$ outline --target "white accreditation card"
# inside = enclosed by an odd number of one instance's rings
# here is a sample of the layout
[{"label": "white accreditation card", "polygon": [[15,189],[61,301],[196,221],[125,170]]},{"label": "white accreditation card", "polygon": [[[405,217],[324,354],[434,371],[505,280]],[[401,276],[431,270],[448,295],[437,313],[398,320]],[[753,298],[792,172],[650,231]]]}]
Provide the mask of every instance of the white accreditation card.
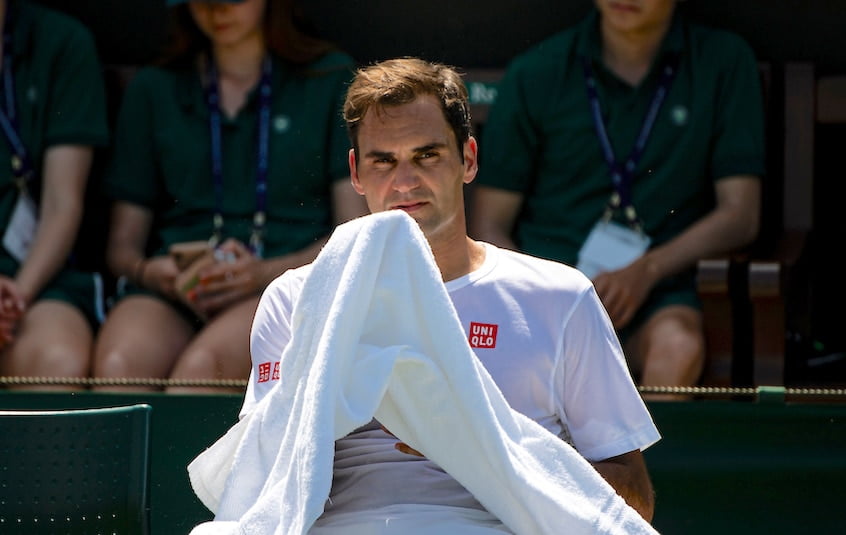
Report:
[{"label": "white accreditation card", "polygon": [[614,222],[601,220],[594,227],[579,252],[579,259],[577,268],[585,274],[588,278],[592,279],[601,272],[611,271],[625,267],[641,256],[648,250],[651,240],[646,234]]},{"label": "white accreditation card", "polygon": [[37,212],[35,203],[26,191],[22,191],[19,195],[7,228],[3,237],[3,247],[19,262],[23,262],[26,258],[35,235],[37,224]]}]

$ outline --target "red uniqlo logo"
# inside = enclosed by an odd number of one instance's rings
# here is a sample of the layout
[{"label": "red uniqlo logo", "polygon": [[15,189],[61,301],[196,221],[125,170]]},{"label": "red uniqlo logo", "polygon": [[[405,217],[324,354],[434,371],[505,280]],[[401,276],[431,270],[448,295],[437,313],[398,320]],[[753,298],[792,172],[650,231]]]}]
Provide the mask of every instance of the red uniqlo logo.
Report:
[{"label": "red uniqlo logo", "polygon": [[272,366],[272,375],[271,372],[271,363],[269,362],[262,363],[258,365],[258,377],[257,382],[260,383],[271,381],[271,380],[276,381],[280,379],[280,362],[276,361]]},{"label": "red uniqlo logo", "polygon": [[271,362],[266,362],[258,365],[258,382],[261,383],[269,381],[270,380]]},{"label": "red uniqlo logo", "polygon": [[471,347],[476,348],[495,348],[497,336],[498,326],[494,324],[488,324],[473,322],[471,322],[469,335],[468,337]]}]

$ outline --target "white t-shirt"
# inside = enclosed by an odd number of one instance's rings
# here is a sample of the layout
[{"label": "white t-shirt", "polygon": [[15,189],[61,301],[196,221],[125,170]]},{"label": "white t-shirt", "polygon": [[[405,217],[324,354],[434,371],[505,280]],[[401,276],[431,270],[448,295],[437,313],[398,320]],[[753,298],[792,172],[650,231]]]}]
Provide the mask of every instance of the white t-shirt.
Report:
[{"label": "white t-shirt", "polygon": [[[491,375],[512,407],[572,444],[589,461],[602,460],[637,449],[645,449],[661,437],[632,380],[615,331],[590,281],[574,268],[485,244],[487,258],[478,270],[445,284],[474,352]],[[393,449],[397,439],[383,432],[375,421],[337,441],[332,489],[325,514],[370,510],[397,504],[434,504],[483,509],[468,491],[431,461],[405,454]],[[251,331],[252,370],[240,416],[247,414],[272,388],[280,375],[279,360],[291,336],[291,312],[311,267],[307,266],[280,275],[264,292]]]}]

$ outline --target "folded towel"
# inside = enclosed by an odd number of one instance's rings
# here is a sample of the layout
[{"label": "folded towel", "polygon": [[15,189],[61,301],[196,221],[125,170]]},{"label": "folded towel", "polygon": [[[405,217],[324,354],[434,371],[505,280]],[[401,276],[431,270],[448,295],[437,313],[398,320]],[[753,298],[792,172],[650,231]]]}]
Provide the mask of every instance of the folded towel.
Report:
[{"label": "folded towel", "polygon": [[338,227],[314,263],[293,311],[293,336],[282,356],[280,381],[252,412],[187,467],[195,493],[216,514],[214,521],[197,525],[191,535],[232,533],[289,535],[306,533],[322,512],[331,487],[334,441],[376,417],[392,433],[439,465],[463,485],[493,514],[516,534],[652,534],[656,533],[572,447],[527,417],[513,410],[470,347],[427,243],[417,224],[402,211],[392,211],[363,217]]}]

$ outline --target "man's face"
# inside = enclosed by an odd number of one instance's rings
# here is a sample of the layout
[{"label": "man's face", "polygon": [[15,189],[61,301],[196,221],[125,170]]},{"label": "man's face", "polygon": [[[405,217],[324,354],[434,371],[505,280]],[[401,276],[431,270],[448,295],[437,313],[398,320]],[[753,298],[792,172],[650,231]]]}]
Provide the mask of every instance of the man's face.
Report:
[{"label": "man's face", "polygon": [[438,101],[434,96],[423,95],[411,103],[368,110],[360,124],[357,134],[359,157],[351,149],[349,157],[352,183],[357,192],[364,194],[371,213],[395,209],[403,210],[415,219],[429,240],[451,237],[455,233],[465,234],[464,217],[463,185],[473,180],[477,170],[477,147],[473,138],[463,145],[464,161],[458,151],[454,134],[444,117]]},{"label": "man's face", "polygon": [[671,19],[676,0],[595,0],[595,4],[601,13],[603,22],[607,27],[622,33],[646,33],[664,28]]}]

